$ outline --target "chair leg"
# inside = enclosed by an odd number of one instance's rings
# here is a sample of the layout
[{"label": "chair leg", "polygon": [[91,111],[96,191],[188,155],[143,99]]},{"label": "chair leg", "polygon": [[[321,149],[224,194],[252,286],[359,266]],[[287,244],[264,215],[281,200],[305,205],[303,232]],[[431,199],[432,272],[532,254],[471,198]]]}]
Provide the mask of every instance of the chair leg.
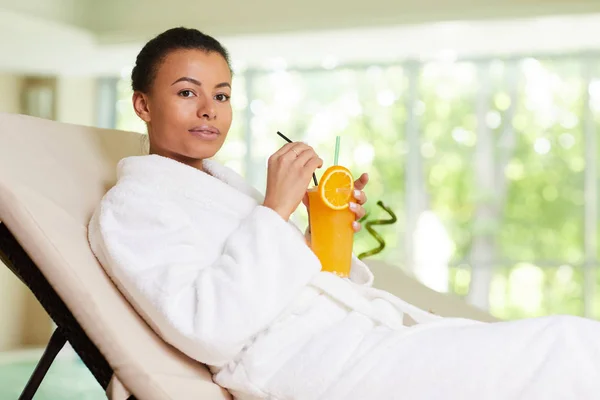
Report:
[{"label": "chair leg", "polygon": [[34,371],[21,394],[18,400],[31,400],[34,396],[55,358],[65,344],[67,340],[60,328],[57,328],[52,335],[46,348]]}]

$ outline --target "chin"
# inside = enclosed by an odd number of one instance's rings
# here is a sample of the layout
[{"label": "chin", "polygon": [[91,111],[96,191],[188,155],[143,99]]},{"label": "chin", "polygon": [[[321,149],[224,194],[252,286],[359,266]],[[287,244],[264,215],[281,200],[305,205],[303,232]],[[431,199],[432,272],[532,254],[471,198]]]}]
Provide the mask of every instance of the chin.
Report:
[{"label": "chin", "polygon": [[222,143],[203,143],[194,146],[190,149],[184,153],[187,157],[195,159],[208,159],[214,157],[217,152],[219,151],[222,146]]}]

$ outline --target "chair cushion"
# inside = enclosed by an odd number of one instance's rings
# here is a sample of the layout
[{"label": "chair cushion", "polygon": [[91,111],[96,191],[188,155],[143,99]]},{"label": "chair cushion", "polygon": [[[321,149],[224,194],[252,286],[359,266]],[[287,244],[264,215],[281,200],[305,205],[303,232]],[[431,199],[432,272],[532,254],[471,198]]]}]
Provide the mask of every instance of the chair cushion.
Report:
[{"label": "chair cushion", "polygon": [[87,224],[93,210],[103,195],[114,183],[117,161],[126,156],[140,154],[142,150],[142,134],[64,124],[25,116],[0,113],[0,217],[69,308],[84,330],[108,361],[122,385],[139,399],[179,399],[183,398],[228,399],[230,395],[214,383],[206,367],[190,359],[160,339],[138,315],[111,282],[91,252],[87,239]]},{"label": "chair cushion", "polygon": [[469,304],[457,296],[438,292],[425,286],[414,278],[407,274],[398,267],[378,260],[370,260],[366,262],[376,277],[373,286],[379,289],[387,291],[401,297],[410,303],[420,308],[444,317],[452,317],[465,318],[488,322],[497,322],[499,320],[488,313],[474,306]]}]

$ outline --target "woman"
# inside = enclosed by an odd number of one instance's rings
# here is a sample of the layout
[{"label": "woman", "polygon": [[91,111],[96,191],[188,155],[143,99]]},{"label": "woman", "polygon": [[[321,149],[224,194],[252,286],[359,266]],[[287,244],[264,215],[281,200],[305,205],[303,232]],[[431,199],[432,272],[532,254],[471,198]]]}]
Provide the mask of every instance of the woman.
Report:
[{"label": "woman", "polygon": [[[323,162],[306,143],[286,144],[269,158],[266,195],[261,196],[234,172],[210,160],[222,147],[231,123],[231,71],[226,50],[214,39],[192,29],[176,28],[163,33],[147,43],[138,56],[132,76],[134,110],[148,126],[151,155],[126,158],[120,162],[118,183],[107,193],[90,222],[89,236],[93,251],[115,282],[143,316],[156,309],[160,315],[148,321],[160,333],[165,325],[176,328],[180,350],[211,368],[215,381],[241,399],[517,399],[594,398],[600,391],[600,323],[573,317],[556,317],[490,324],[460,319],[444,319],[420,310],[387,293],[371,288],[372,276],[367,267],[355,258],[349,281],[321,271],[319,262],[306,244],[304,236],[288,219],[301,202],[313,173]],[[363,215],[364,195],[360,190],[353,208],[358,218]],[[363,174],[355,186],[362,190],[369,179]],[[417,324],[409,327],[403,323],[407,315]]]}]

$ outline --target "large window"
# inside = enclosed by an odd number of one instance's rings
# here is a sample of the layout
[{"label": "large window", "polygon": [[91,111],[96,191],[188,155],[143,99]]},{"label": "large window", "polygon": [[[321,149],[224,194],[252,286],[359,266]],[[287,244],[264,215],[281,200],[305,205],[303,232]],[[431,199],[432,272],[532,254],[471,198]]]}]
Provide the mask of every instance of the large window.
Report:
[{"label": "large window", "polygon": [[[368,189],[370,218],[386,217],[376,203],[380,199],[398,215],[397,224],[376,227],[387,243],[384,251],[374,256],[413,273],[433,289],[456,293],[504,318],[564,313],[600,318],[600,280],[598,276],[598,157],[600,153],[595,131],[600,119],[600,57],[564,57],[554,58],[479,59],[450,62],[406,62],[382,65],[359,65],[312,69],[249,70],[237,72],[233,88],[234,124],[227,143],[219,157],[260,189],[265,189],[266,159],[284,143],[275,133],[279,130],[295,140],[304,140],[315,147],[329,166],[333,161],[335,135],[342,135],[341,162],[357,174],[368,171],[372,179]],[[117,128],[143,130],[132,112],[127,80],[118,83]],[[357,253],[373,248],[377,243],[364,231],[356,239]],[[301,210],[296,217],[301,225],[307,218]]]}]

